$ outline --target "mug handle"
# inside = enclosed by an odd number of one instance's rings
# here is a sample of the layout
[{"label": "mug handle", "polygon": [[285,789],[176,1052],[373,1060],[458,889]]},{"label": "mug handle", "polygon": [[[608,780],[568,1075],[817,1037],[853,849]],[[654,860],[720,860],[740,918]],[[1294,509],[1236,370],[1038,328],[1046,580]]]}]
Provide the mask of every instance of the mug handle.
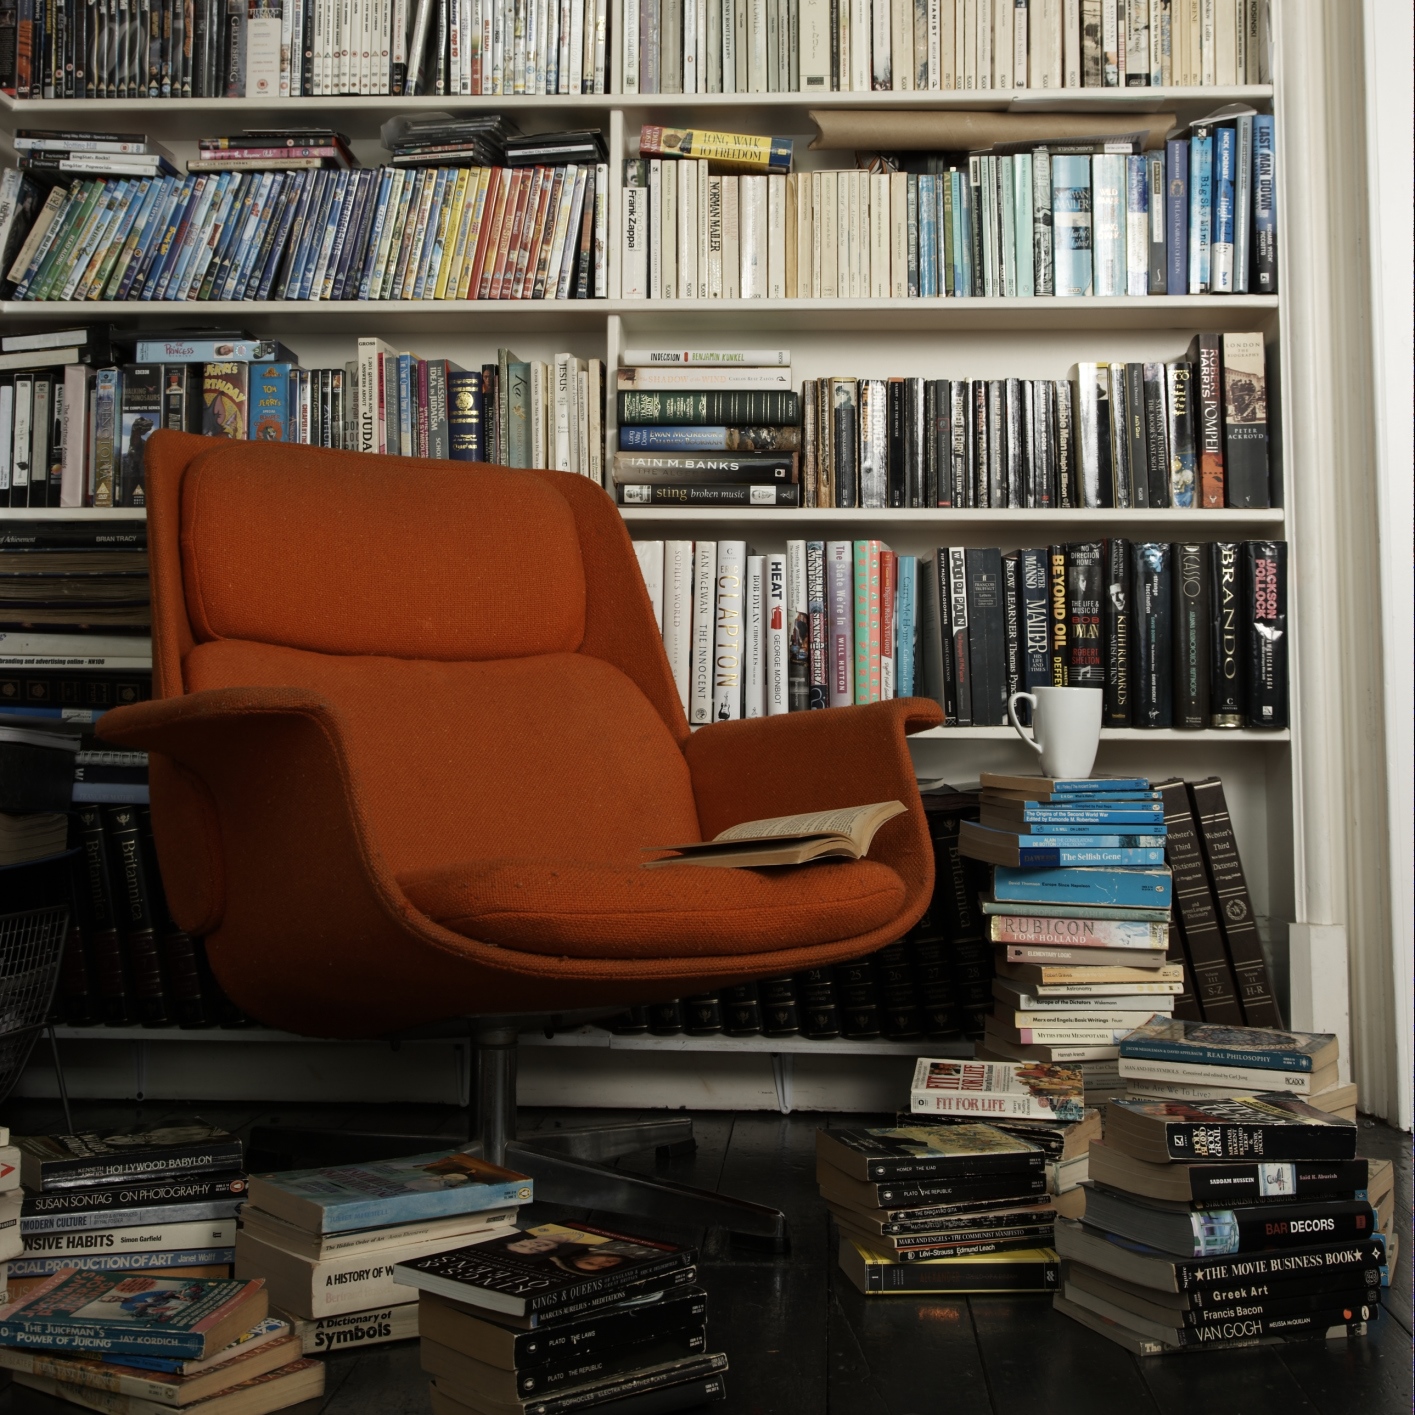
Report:
[{"label": "mug handle", "polygon": [[1009,721],[1022,742],[1040,756],[1043,748],[1035,741],[1034,737],[1027,734],[1017,718],[1014,706],[1023,699],[1031,704],[1034,723],[1037,706],[1037,700],[1033,694],[1026,692],[1016,692],[1009,697],[1007,707]]}]

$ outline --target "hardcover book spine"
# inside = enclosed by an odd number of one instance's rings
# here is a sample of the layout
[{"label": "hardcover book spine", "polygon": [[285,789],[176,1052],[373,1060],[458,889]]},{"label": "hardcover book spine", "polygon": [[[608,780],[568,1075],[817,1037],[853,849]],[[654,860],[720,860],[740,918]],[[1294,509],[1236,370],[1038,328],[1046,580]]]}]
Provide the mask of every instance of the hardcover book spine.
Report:
[{"label": "hardcover book spine", "polygon": [[1174,998],[1172,1015],[1183,1020],[1203,1020],[1199,1006],[1193,972],[1181,929],[1176,921],[1167,925],[1168,941],[1166,956],[1167,963],[1180,965],[1182,970],[1182,989]]},{"label": "hardcover book spine", "polygon": [[1113,727],[1130,727],[1133,719],[1132,680],[1134,670],[1132,652],[1134,632],[1130,565],[1132,548],[1128,540],[1113,538],[1103,545],[1105,590],[1102,600],[1105,680],[1104,724]]},{"label": "hardcover book spine", "polygon": [[1276,183],[1274,121],[1271,115],[1256,115],[1253,119],[1253,267],[1251,287],[1258,294],[1272,294],[1277,292],[1277,241],[1275,187]]},{"label": "hardcover book spine", "polygon": [[1226,944],[1246,1025],[1254,1027],[1283,1027],[1283,1021],[1271,988],[1246,881],[1221,780],[1215,777],[1189,784],[1188,790],[1210,884],[1217,904],[1216,913]]},{"label": "hardcover book spine", "polygon": [[1103,658],[1101,632],[1102,582],[1102,546],[1098,543],[1078,543],[1066,547],[1067,649],[1067,681],[1070,686],[1102,688],[1106,680],[1106,666]]},{"label": "hardcover book spine", "polygon": [[108,841],[103,829],[102,808],[96,804],[76,807],[84,884],[82,893],[104,1016],[109,1025],[129,1025],[133,1019],[133,1007],[126,963],[118,934],[108,857]]},{"label": "hardcover book spine", "polygon": [[692,613],[692,638],[689,719],[693,725],[705,725],[714,719],[714,657],[716,629],[716,608],[718,545],[713,541],[697,541],[694,547],[694,567]]},{"label": "hardcover book spine", "polygon": [[1208,561],[1209,546],[1204,543],[1178,543],[1173,548],[1174,563],[1173,646],[1173,721],[1175,728],[1202,729],[1208,725],[1210,692],[1209,676],[1211,660],[1209,637],[1212,615],[1209,599],[1210,577]]},{"label": "hardcover book spine", "polygon": [[1196,427],[1198,444],[1199,504],[1207,510],[1225,507],[1225,454],[1223,381],[1220,359],[1221,337],[1215,334],[1198,334],[1191,342],[1187,358],[1194,370]]},{"label": "hardcover book spine", "polygon": [[833,541],[825,543],[825,561],[828,631],[827,668],[829,707],[851,706],[854,701],[854,597],[852,579],[853,545],[848,541]]},{"label": "hardcover book spine", "polygon": [[1260,541],[1244,543],[1241,617],[1242,655],[1246,688],[1246,718],[1249,726],[1280,729],[1288,726],[1288,682],[1286,548],[1285,542]]},{"label": "hardcover book spine", "polygon": [[1143,728],[1168,728],[1173,725],[1172,682],[1172,552],[1169,543],[1137,543],[1133,548],[1133,591],[1136,634],[1135,647],[1134,725]]},{"label": "hardcover book spine", "polygon": [[808,664],[808,710],[821,709],[830,706],[830,638],[828,630],[825,542],[807,541],[805,546]]},{"label": "hardcover book spine", "polygon": [[110,874],[116,918],[128,964],[139,1019],[145,1026],[169,1025],[171,1020],[155,929],[151,897],[145,873],[137,808],[129,806],[104,807],[104,826],[108,841]]},{"label": "hardcover book spine", "polygon": [[1210,637],[1211,656],[1209,726],[1215,728],[1234,728],[1243,726],[1246,701],[1241,623],[1242,589],[1239,543],[1220,542],[1209,546],[1211,584],[1210,603],[1212,618]]},{"label": "hardcover book spine", "polygon": [[[1048,555],[1046,549],[1032,548],[1019,551],[1022,609],[1022,635],[1021,688],[1029,692],[1052,683],[1050,640],[1050,587]],[[1030,704],[1022,703],[1017,705],[1019,716],[1026,724],[1031,722]]]},{"label": "hardcover book spine", "polygon": [[998,726],[1006,724],[1006,649],[1001,554],[997,548],[968,548],[965,553],[965,563],[972,721],[975,726]]},{"label": "hardcover book spine", "polygon": [[1218,923],[1213,899],[1187,791],[1182,780],[1159,783],[1165,810],[1167,832],[1165,852],[1172,876],[1175,907],[1193,975],[1196,996],[1204,1021],[1242,1026],[1244,1020],[1229,959]]},{"label": "hardcover book spine", "polygon": [[958,726],[968,726],[973,724],[973,685],[970,654],[966,551],[964,547],[950,547],[947,552],[948,562],[948,612],[947,617],[953,674],[953,680]]},{"label": "hardcover book spine", "polygon": [[723,541],[718,544],[713,692],[713,717],[717,721],[737,719],[742,716],[743,664],[745,613],[746,547],[743,541]]},{"label": "hardcover book spine", "polygon": [[1226,475],[1226,505],[1236,508],[1264,508],[1270,504],[1269,485],[1265,349],[1262,334],[1224,334],[1222,338],[1224,452]]},{"label": "hardcover book spine", "polygon": [[1050,686],[1069,686],[1068,678],[1069,660],[1067,631],[1069,623],[1066,582],[1066,547],[1062,545],[1050,545],[1047,552],[1049,572]]},{"label": "hardcover book spine", "polygon": [[1197,458],[1195,425],[1193,365],[1186,360],[1165,365],[1166,388],[1165,405],[1169,462],[1169,499],[1174,508],[1190,509],[1195,505]]}]

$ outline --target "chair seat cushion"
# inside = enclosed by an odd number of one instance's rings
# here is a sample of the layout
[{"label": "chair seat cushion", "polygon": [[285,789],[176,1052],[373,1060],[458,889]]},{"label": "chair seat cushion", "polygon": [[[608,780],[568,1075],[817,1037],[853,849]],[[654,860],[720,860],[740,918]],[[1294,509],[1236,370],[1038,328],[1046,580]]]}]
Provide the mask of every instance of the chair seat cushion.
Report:
[{"label": "chair seat cushion", "polygon": [[737,955],[827,943],[864,934],[887,923],[903,906],[906,890],[902,879],[888,866],[868,860],[757,870],[686,866],[646,870],[638,862],[598,864],[540,860],[492,859],[441,869],[405,873],[397,880],[411,904],[443,927],[477,940],[540,954],[621,959]]}]

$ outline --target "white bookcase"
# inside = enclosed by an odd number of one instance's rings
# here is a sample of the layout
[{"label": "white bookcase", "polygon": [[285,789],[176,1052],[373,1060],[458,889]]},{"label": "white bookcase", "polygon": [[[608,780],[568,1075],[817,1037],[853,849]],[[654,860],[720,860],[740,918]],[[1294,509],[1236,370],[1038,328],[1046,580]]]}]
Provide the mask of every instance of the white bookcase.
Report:
[{"label": "white bookcase", "polygon": [[[508,344],[522,357],[599,356],[612,370],[622,347],[685,339],[791,347],[796,380],[833,374],[1064,378],[1077,360],[1174,359],[1197,331],[1259,330],[1276,356],[1269,420],[1281,467],[1277,508],[1259,511],[625,510],[631,533],[642,538],[746,537],[757,550],[781,550],[788,537],[878,536],[907,554],[946,544],[1019,546],[1120,534],[1135,538],[1284,538],[1290,543],[1291,731],[1106,731],[1097,770],[1222,777],[1278,985],[1294,1025],[1338,1032],[1368,1104],[1395,1114],[1393,1011],[1380,981],[1390,973],[1389,909],[1383,915],[1384,751],[1378,687],[1357,688],[1380,668],[1377,590],[1369,566],[1374,497],[1358,371],[1371,365],[1362,337],[1365,291],[1348,270],[1351,240],[1364,217],[1364,168],[1359,93],[1361,39],[1328,7],[1274,0],[1274,86],[1239,88],[525,98],[295,99],[283,105],[244,100],[0,102],[0,127],[104,128],[147,133],[188,158],[204,133],[305,119],[345,130],[365,165],[380,162],[379,124],[408,110],[506,110],[527,131],[598,125],[610,141],[609,300],[582,302],[0,304],[0,322],[11,331],[111,319],[153,329],[209,322],[281,337],[310,366],[344,362],[358,334],[376,334],[426,357],[447,356],[476,367]],[[795,137],[798,167],[849,166],[850,154],[809,151],[811,108],[941,108],[1114,113],[1172,111],[1186,121],[1234,101],[1278,114],[1279,290],[1278,296],[891,300],[657,301],[619,299],[618,173],[645,120]],[[98,1028],[66,1039],[80,1094],[289,1095],[353,1099],[371,1068],[321,1062],[308,1044],[264,1033],[270,1046],[244,1046],[236,1033],[106,1033]],[[525,1063],[530,1090],[572,1103],[626,1104],[636,1085],[645,1104],[783,1105],[779,1049],[671,1038],[583,1047],[570,1067],[550,1048],[532,1048]],[[920,777],[969,780],[981,769],[1031,761],[1006,727],[926,732],[913,746]],[[795,1067],[826,1066],[852,1104],[878,1095],[878,1083],[849,1081],[881,1065],[895,1087],[901,1059],[846,1043],[799,1043]],[[381,1046],[380,1096],[450,1100],[451,1074],[409,1062],[411,1044],[394,1064]],[[828,1087],[796,1083],[797,1104],[829,1104]],[[53,1091],[41,1058],[23,1084],[29,1093]],[[241,1061],[274,1049],[290,1059],[274,1072]],[[142,513],[0,511],[3,516],[138,515]],[[614,0],[614,73],[619,73],[620,0]]]}]

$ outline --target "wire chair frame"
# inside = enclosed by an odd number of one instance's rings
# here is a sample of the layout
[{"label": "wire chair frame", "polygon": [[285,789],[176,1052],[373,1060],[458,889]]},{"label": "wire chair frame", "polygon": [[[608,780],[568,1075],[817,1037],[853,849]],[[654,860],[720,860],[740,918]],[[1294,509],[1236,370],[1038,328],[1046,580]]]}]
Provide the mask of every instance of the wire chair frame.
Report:
[{"label": "wire chair frame", "polygon": [[0,915],[0,1103],[7,1099],[22,1075],[40,1031],[48,1030],[67,1127],[72,1130],[67,1091],[59,1061],[57,1043],[50,1018],[59,979],[70,911],[67,905],[59,905]]}]

